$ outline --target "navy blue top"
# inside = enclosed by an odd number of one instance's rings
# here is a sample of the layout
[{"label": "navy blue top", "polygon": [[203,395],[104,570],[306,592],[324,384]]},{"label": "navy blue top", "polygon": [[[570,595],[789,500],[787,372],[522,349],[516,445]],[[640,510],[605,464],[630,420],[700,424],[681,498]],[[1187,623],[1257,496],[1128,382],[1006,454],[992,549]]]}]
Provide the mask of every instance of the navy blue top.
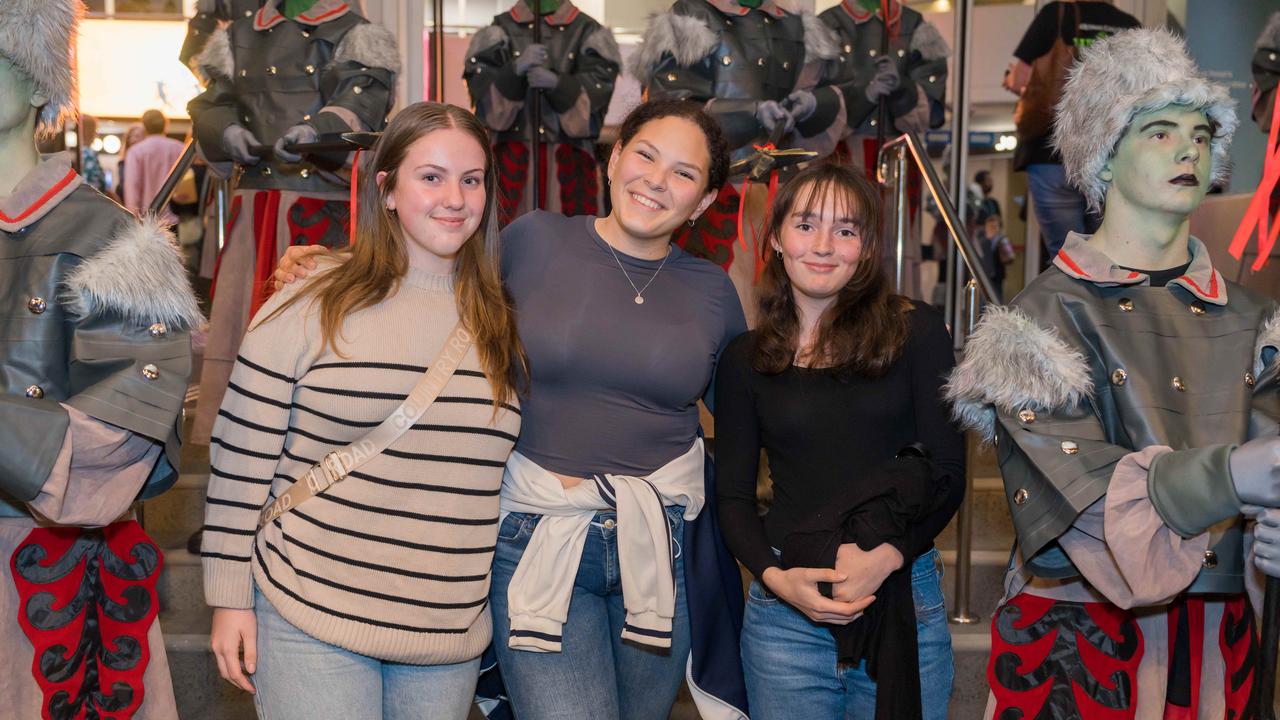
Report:
[{"label": "navy blue top", "polygon": [[[593,216],[566,217],[538,210],[520,217],[503,231],[502,270],[515,302],[519,332],[529,359],[532,386],[522,402],[522,428],[515,450],[552,472],[583,477],[598,472],[639,475],[650,473],[688,450],[700,424],[696,402],[708,393],[718,357],[729,341],[747,329],[737,292],[723,269],[673,246],[664,264],[617,253],[618,261],[595,229]],[[635,304],[636,293],[619,266],[619,261],[638,289],[653,281],[643,293],[644,304]]]}]

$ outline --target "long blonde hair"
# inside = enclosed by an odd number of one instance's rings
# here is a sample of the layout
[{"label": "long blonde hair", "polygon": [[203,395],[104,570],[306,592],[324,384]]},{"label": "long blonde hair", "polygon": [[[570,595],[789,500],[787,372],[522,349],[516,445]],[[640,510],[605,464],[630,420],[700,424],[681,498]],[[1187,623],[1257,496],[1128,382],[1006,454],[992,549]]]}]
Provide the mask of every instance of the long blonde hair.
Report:
[{"label": "long blonde hair", "polygon": [[[461,321],[474,337],[479,360],[493,391],[495,408],[517,394],[527,374],[527,362],[517,332],[513,306],[500,278],[500,244],[496,211],[498,194],[494,159],[486,130],[471,113],[457,106],[423,101],[406,107],[395,116],[359,169],[358,208],[353,245],[337,254],[341,264],[309,282],[262,322],[266,322],[291,305],[306,298],[318,299],[323,342],[341,356],[337,343],[343,321],[351,313],[376,305],[392,295],[409,268],[405,240],[398,220],[385,204],[396,186],[399,169],[414,141],[434,131],[451,128],[461,130],[472,136],[485,152],[484,185],[487,196],[481,222],[474,234],[460,247],[454,262],[455,297]],[[381,172],[386,174],[380,185],[375,178]]]}]

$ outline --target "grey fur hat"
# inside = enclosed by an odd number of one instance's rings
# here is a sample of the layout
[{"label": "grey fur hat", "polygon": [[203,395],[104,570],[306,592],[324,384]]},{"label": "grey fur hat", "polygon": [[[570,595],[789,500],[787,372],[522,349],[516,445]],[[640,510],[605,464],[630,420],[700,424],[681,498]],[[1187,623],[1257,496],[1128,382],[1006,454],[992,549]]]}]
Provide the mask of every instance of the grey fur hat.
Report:
[{"label": "grey fur hat", "polygon": [[1228,173],[1228,149],[1238,123],[1235,101],[1230,98],[1227,88],[1205,78],[1189,55],[1183,41],[1165,29],[1136,29],[1119,32],[1086,48],[1072,69],[1057,108],[1052,139],[1061,156],[1068,180],[1083,192],[1091,209],[1098,210],[1104,199],[1109,183],[1098,177],[1135,115],[1177,104],[1203,110],[1217,127],[1211,142],[1213,181],[1222,180]]},{"label": "grey fur hat", "polygon": [[36,130],[41,134],[50,134],[60,129],[64,118],[74,114],[77,106],[77,88],[75,58],[76,29],[85,9],[81,0],[0,0],[0,54],[32,78],[37,89],[47,97],[48,103],[41,109]]}]

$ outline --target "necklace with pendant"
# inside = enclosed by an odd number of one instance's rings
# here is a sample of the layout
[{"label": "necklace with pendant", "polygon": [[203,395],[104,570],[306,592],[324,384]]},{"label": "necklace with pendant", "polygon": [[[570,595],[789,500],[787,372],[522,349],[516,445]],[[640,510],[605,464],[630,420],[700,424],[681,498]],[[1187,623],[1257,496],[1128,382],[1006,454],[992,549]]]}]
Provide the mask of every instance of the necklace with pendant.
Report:
[{"label": "necklace with pendant", "polygon": [[635,284],[630,277],[613,247],[607,242],[605,242],[619,268],[623,273],[628,282],[636,293],[634,300],[635,304],[640,305],[644,304],[643,294],[653,282],[663,268],[671,253],[671,246],[668,245],[667,252],[653,275],[645,285],[641,288],[637,288]]}]

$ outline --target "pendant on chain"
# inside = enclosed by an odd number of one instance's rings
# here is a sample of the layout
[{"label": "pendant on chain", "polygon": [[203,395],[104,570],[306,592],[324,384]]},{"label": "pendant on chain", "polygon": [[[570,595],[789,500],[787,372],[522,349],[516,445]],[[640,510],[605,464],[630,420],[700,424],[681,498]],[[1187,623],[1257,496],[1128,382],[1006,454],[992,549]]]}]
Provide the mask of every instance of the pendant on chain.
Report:
[{"label": "pendant on chain", "polygon": [[638,295],[637,295],[634,300],[635,303],[639,305],[644,303],[644,300],[642,296]]}]

